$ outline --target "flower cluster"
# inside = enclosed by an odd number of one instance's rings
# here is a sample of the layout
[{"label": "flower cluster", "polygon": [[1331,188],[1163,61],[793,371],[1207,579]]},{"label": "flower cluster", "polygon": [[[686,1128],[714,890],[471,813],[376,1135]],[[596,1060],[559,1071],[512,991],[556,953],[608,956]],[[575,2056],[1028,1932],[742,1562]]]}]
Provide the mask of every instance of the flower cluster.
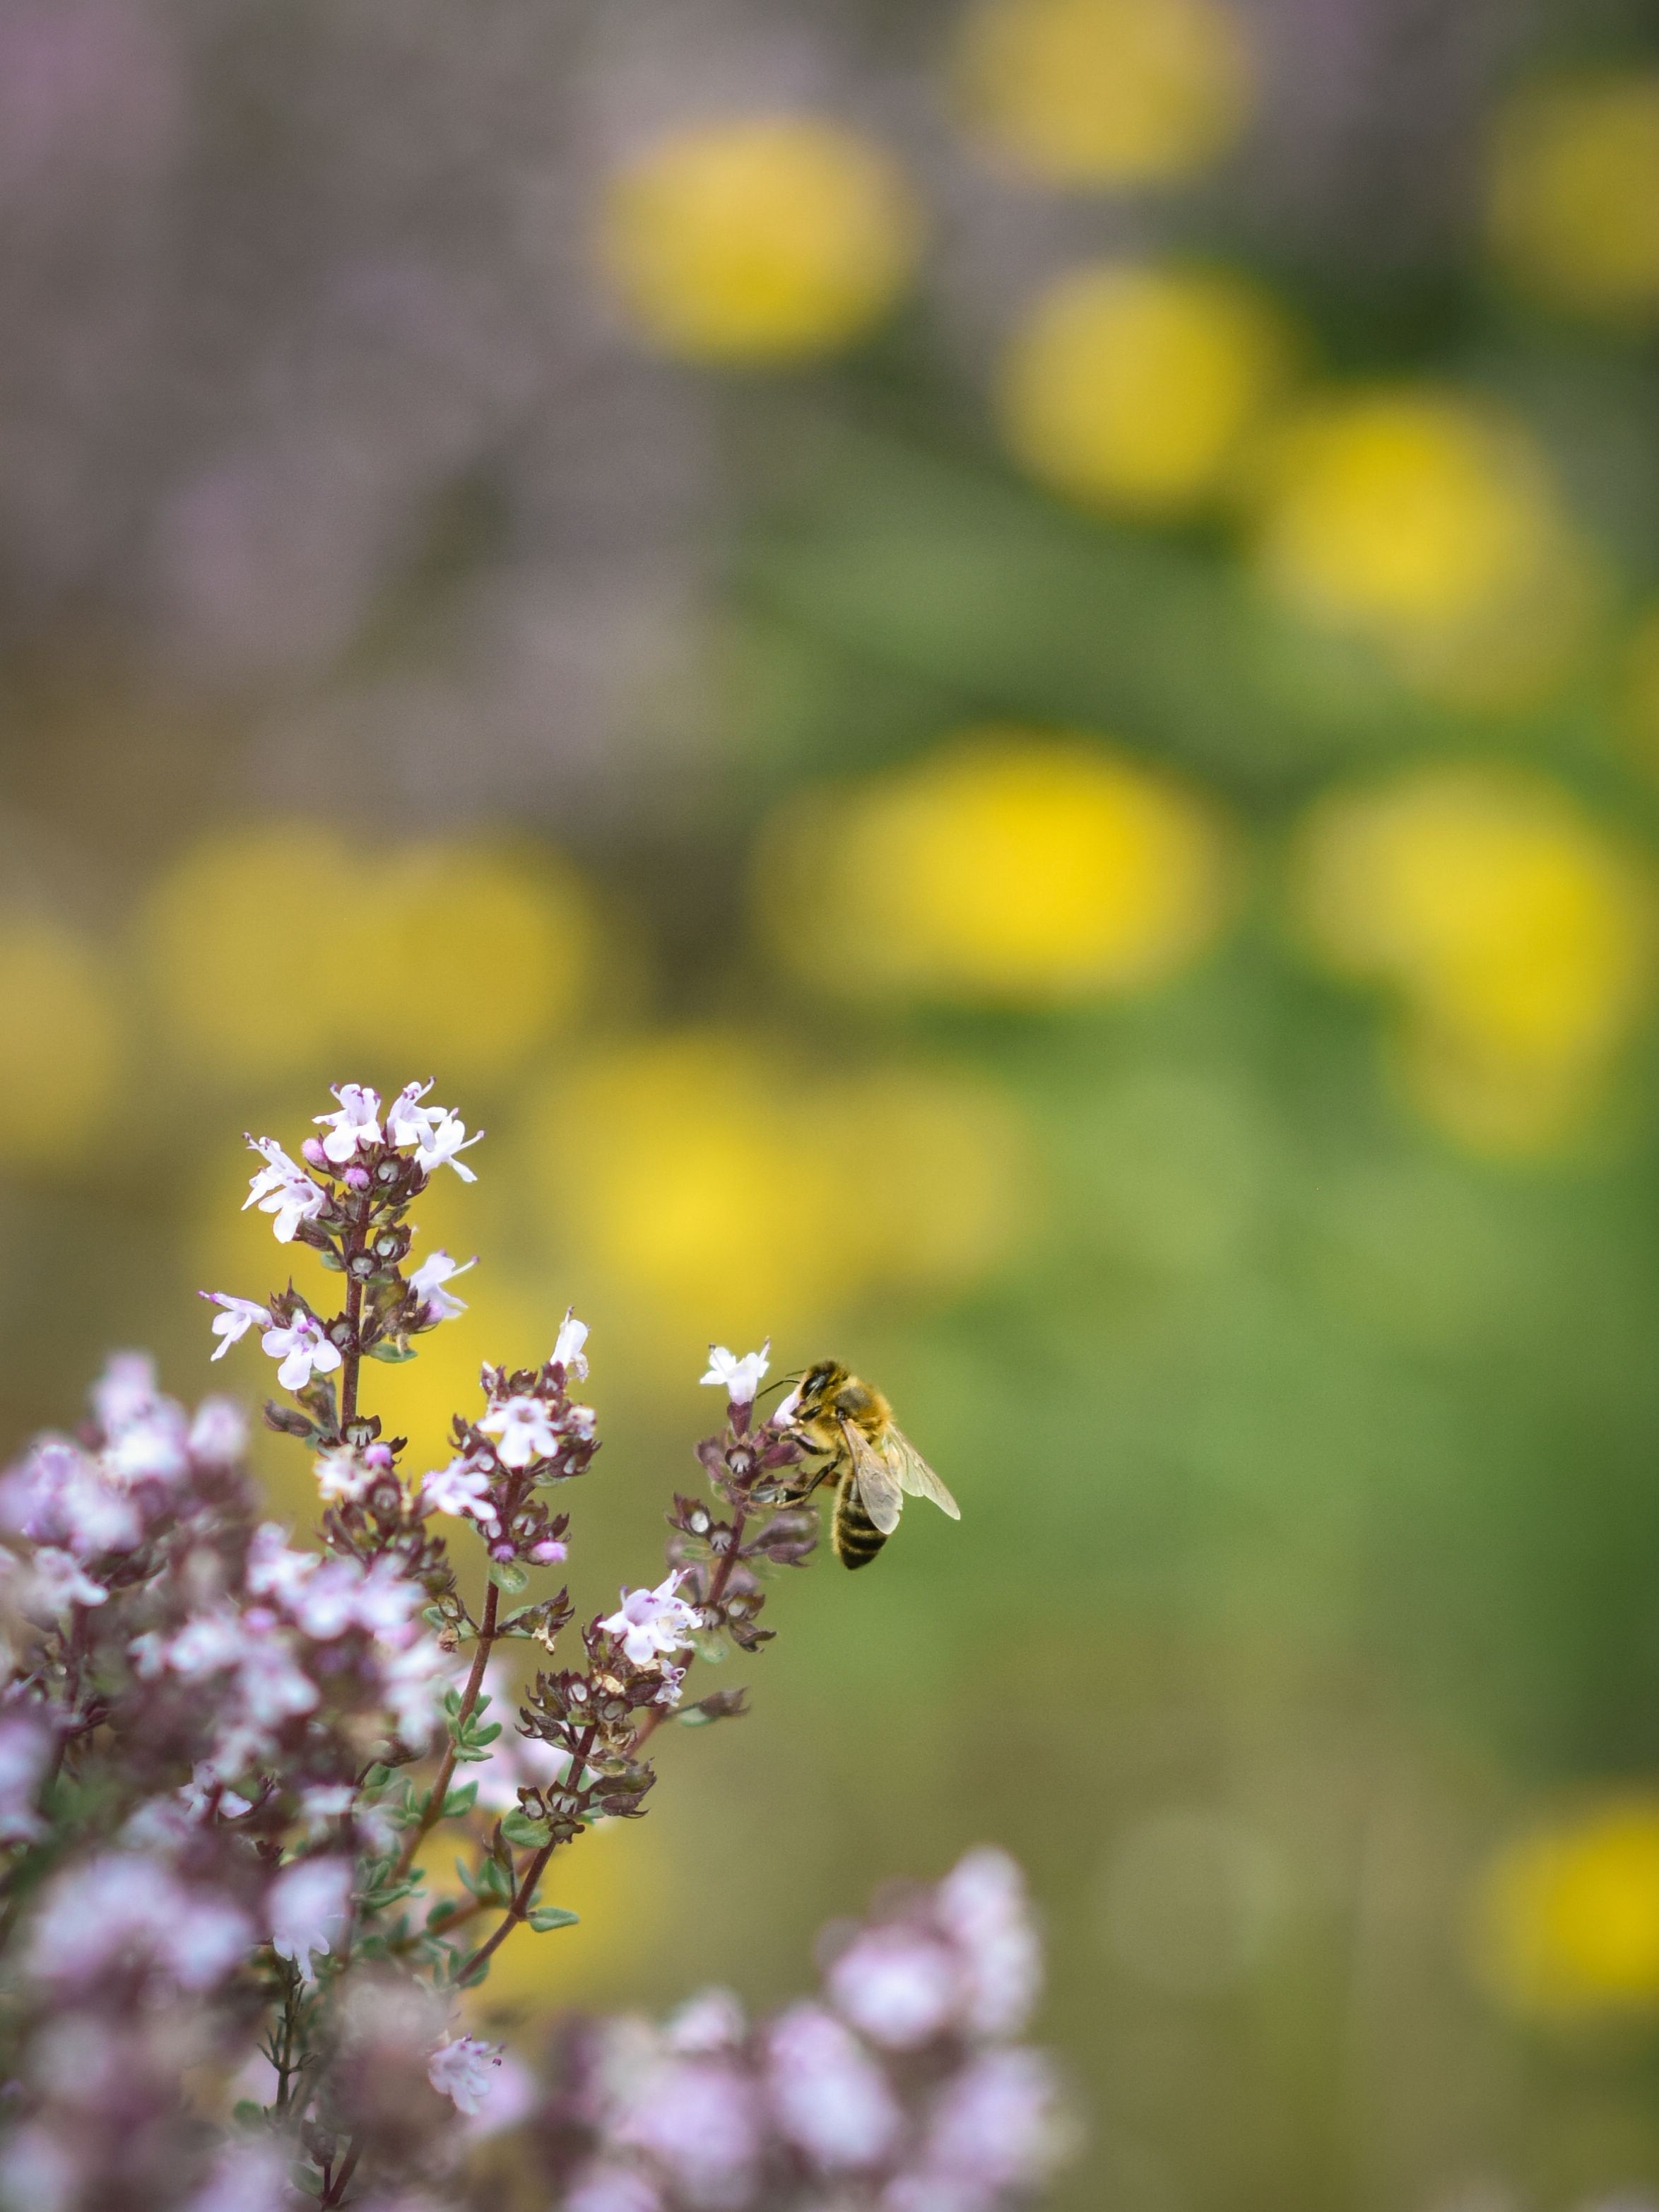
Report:
[{"label": "flower cluster", "polygon": [[[248,1200],[345,1285],[341,1311],[320,1311],[291,1284],[261,1302],[215,1292],[216,1360],[256,1329],[289,1396],[264,1417],[313,1455],[321,1516],[313,1547],[258,1516],[240,1412],[222,1398],[187,1413],[133,1353],[111,1362],[78,1434],[44,1436],[0,1480],[0,2059],[13,2089],[0,2114],[0,2204],[12,2212],[278,2212],[304,2203],[448,2207],[472,2202],[467,2161],[478,2136],[534,2117],[534,2142],[590,2134],[589,2167],[709,2212],[729,2199],[672,2166],[672,2130],[719,2145],[728,2111],[751,2112],[754,2174],[811,2148],[862,2096],[869,2151],[823,2171],[908,2173],[931,2211],[975,2125],[1036,2143],[1048,2106],[1012,2076],[976,2074],[1023,2019],[1034,1978],[1029,1929],[1001,1861],[977,1861],[853,1939],[832,1972],[829,2006],[787,2014],[757,2039],[732,2021],[695,2061],[683,2027],[657,2054],[661,2096],[583,2087],[570,2110],[466,2028],[459,2004],[518,1929],[544,1935],[574,1918],[542,1892],[555,1855],[599,1820],[637,1817],[655,1778],[646,1747],[663,1723],[702,1723],[742,1711],[742,1691],[684,1698],[696,1656],[761,1645],[764,1576],[808,1558],[817,1520],[798,1503],[790,1400],[762,1422],[754,1404],[769,1353],[712,1351],[705,1380],[726,1394],[725,1428],[697,1448],[713,1496],[673,1499],[665,1572],[578,1628],[567,1592],[547,1585],[567,1554],[570,1522],[556,1495],[589,1470],[599,1446],[595,1411],[571,1394],[587,1379],[586,1327],[568,1312],[541,1366],[482,1369],[479,1407],[454,1419],[447,1462],[417,1473],[358,1396],[365,1358],[398,1363],[461,1308],[447,1253],[411,1267],[410,1208],[441,1165],[471,1180],[465,1125],[411,1084],[385,1109],[374,1090],[346,1083],[298,1158],[262,1137]],[[459,1894],[426,1894],[428,1843],[462,1874]],[[538,1654],[528,1692],[515,1694],[505,1654],[515,1642]],[[598,2185],[549,2150],[548,2179],[580,2197]],[[459,1578],[450,1543],[478,1547],[479,1583]],[[908,2085],[887,2081],[880,2051],[902,2051]],[[1008,2167],[1011,2191],[1041,2163],[1036,2148]]]},{"label": "flower cluster", "polygon": [[559,2087],[533,2123],[567,2212],[736,2212],[781,2203],[855,2203],[884,2212],[992,2212],[1031,2196],[1067,2152],[1074,2130],[1048,2062],[1017,2041],[1036,1996],[1040,1960],[1017,1868],[1001,1852],[973,1851],[937,1887],[895,1896],[864,1924],[829,1931],[830,1963],[822,1993],[752,2026],[728,1991],[705,1991],[658,2027],[626,2017],[565,2032]]}]

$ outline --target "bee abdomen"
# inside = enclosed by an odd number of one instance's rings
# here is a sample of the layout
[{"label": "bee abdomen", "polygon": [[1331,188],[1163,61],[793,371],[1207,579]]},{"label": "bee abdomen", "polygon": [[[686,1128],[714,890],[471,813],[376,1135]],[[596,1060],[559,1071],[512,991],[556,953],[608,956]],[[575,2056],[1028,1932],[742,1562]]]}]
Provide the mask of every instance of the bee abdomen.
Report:
[{"label": "bee abdomen", "polygon": [[855,1478],[850,1475],[843,1480],[837,1492],[832,1523],[832,1543],[836,1557],[846,1568],[854,1570],[870,1565],[888,1540],[873,1524],[862,1504]]}]

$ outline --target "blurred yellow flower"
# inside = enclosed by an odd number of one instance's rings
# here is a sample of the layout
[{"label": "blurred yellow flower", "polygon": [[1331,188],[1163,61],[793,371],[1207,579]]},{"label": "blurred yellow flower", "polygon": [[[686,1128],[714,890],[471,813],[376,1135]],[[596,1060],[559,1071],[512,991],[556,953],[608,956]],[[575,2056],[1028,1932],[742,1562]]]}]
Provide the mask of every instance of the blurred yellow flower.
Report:
[{"label": "blurred yellow flower", "polygon": [[1489,216],[1495,249],[1516,282],[1553,305],[1570,310],[1620,317],[1659,310],[1659,74],[1565,78],[1533,86],[1513,98],[1498,117],[1491,149]]},{"label": "blurred yellow flower", "polygon": [[1562,510],[1544,457],[1525,430],[1495,411],[1451,393],[1403,386],[1366,391],[1314,404],[1267,444],[1257,473],[1259,564],[1270,586],[1306,618],[1369,638],[1417,681],[1477,703],[1508,704],[1555,679],[1578,644],[1594,599],[1592,563]]},{"label": "blurred yellow flower", "polygon": [[1137,185],[1179,179],[1206,167],[1231,147],[1249,119],[1255,100],[1255,70],[1240,18],[1218,0],[982,0],[963,22],[955,73],[959,105],[968,128],[1012,165],[1041,182],[1063,186]]},{"label": "blurred yellow flower", "polygon": [[1552,1140],[1591,1099],[1648,998],[1652,967],[1652,891],[1646,870],[1556,786],[1519,769],[1479,766],[1425,769],[1371,790],[1338,792],[1317,804],[1302,826],[1291,858],[1292,898],[1317,950],[1338,970],[1392,986],[1407,1016],[1403,1038],[1407,1076],[1420,1103],[1455,1135],[1492,1149],[1524,1149]]},{"label": "blurred yellow flower", "polygon": [[885,1289],[948,1291],[975,1279],[1003,1255],[1027,1211],[1023,1146],[1010,1109],[994,1095],[942,1074],[903,1071],[829,1076],[800,1069],[763,1045],[714,1030],[692,1030],[636,1041],[594,1056],[547,1097],[532,1128],[532,1154],[550,1229],[580,1279],[616,1292],[629,1327],[653,1341],[750,1343],[821,1322],[858,1295]]},{"label": "blurred yellow flower", "polygon": [[[192,1056],[230,1078],[270,1077],[320,1068],[331,1054],[342,1071],[401,1082],[408,1071],[440,1073],[444,1083],[495,1078],[520,1065],[574,1009],[592,967],[593,927],[580,886],[546,854],[532,859],[466,842],[422,844],[358,858],[327,833],[298,823],[212,834],[191,847],[152,885],[141,917],[141,945],[165,1023]],[[348,947],[362,984],[346,990],[337,948]]]},{"label": "blurred yellow flower", "polygon": [[881,148],[845,127],[807,116],[761,115],[684,131],[661,140],[611,180],[603,210],[599,246],[603,268],[640,330],[666,351],[689,358],[741,362],[785,362],[834,351],[858,338],[890,308],[914,272],[924,229],[919,205],[900,170]]},{"label": "blurred yellow flower", "polygon": [[0,921],[0,1038],[3,1038],[6,1073],[3,1125],[6,1158],[26,1164],[52,1164],[76,1158],[96,1134],[114,1100],[121,1039],[112,988],[98,953],[81,939],[50,922],[16,918]]},{"label": "blurred yellow flower", "polygon": [[1235,873],[1231,839],[1211,805],[1174,778],[1085,738],[991,726],[963,733],[914,766],[839,793],[810,792],[790,802],[769,826],[761,849],[757,892],[762,927],[781,954],[811,981],[842,993],[1036,1006],[1133,992],[1162,982],[1193,960],[1216,938],[1229,912]]},{"label": "blurred yellow flower", "polygon": [[1287,379],[1294,349],[1286,323],[1267,295],[1230,276],[1109,262],[1075,271],[1042,294],[1013,337],[1002,366],[999,404],[1005,434],[1017,457],[1042,481],[1085,502],[1159,516],[1182,514],[1218,489],[1246,433],[1255,426]]},{"label": "blurred yellow flower", "polygon": [[588,902],[574,879],[540,854],[532,863],[480,847],[433,842],[392,852],[373,887],[379,907],[392,925],[406,917],[407,937],[351,1011],[345,1033],[381,1067],[441,1067],[445,1082],[492,1079],[511,1072],[574,1010],[592,966],[594,932]]},{"label": "blurred yellow flower", "polygon": [[1521,2014],[1547,2018],[1659,2008],[1659,1797],[1635,1793],[1613,1797],[1576,1815],[1533,1828],[1513,1839],[1490,1863],[1476,1891],[1472,1934],[1477,1967],[1495,1995]]},{"label": "blurred yellow flower", "polygon": [[336,1034],[340,995],[322,953],[349,914],[363,912],[351,883],[349,856],[338,841],[299,821],[255,830],[214,833],[191,847],[151,885],[141,918],[142,945],[152,981],[168,1025],[193,1055],[230,1076],[269,1075],[318,1063]]}]

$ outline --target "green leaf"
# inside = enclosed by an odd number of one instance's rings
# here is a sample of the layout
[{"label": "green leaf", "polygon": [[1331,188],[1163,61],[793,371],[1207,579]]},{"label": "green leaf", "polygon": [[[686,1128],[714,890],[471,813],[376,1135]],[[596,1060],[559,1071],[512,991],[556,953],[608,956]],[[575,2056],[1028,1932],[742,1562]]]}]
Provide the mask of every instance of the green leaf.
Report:
[{"label": "green leaf", "polygon": [[520,1809],[516,1808],[505,1815],[501,1824],[502,1835],[509,1843],[523,1847],[541,1847],[550,1841],[550,1832],[546,1822],[532,1820]]},{"label": "green leaf", "polygon": [[384,1764],[378,1763],[369,1767],[363,1778],[362,1787],[367,1790],[377,1791],[384,1788],[391,1778],[392,1771],[389,1766]]},{"label": "green leaf", "polygon": [[529,1577],[526,1571],[515,1561],[492,1561],[489,1569],[489,1579],[507,1595],[514,1595],[527,1586]]},{"label": "green leaf", "polygon": [[548,1932],[555,1929],[579,1923],[579,1915],[558,1907],[532,1907],[526,1917],[529,1926],[537,1933]]},{"label": "green leaf", "polygon": [[413,1346],[398,1345],[391,1340],[386,1340],[367,1347],[367,1356],[388,1364],[404,1364],[416,1358],[416,1354]]},{"label": "green leaf", "polygon": [[447,1820],[459,1818],[471,1809],[476,1801],[479,1785],[477,1780],[452,1787],[446,1796],[441,1817]]}]

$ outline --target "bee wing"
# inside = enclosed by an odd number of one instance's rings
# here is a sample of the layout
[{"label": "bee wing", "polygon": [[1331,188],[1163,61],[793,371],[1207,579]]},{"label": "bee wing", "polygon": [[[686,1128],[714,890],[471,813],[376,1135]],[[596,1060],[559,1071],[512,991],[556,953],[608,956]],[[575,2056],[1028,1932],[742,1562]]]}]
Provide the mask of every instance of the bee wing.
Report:
[{"label": "bee wing", "polygon": [[960,1520],[960,1510],[948,1489],[903,1433],[894,1427],[889,1434],[888,1454],[903,1492],[929,1499],[951,1519]]},{"label": "bee wing", "polygon": [[898,1525],[902,1506],[902,1492],[898,1474],[887,1461],[854,1424],[843,1421],[841,1425],[858,1484],[860,1500],[872,1524],[883,1536],[890,1535]]}]

